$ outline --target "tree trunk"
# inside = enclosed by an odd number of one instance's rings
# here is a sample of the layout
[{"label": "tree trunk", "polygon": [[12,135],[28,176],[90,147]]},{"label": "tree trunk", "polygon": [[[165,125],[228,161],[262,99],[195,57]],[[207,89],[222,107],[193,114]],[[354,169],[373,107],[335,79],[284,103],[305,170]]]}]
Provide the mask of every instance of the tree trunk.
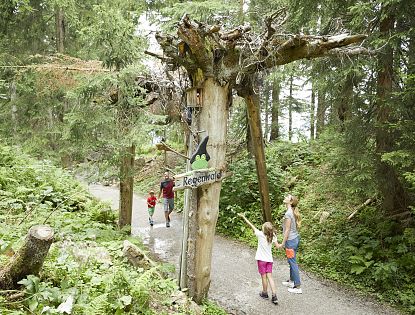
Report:
[{"label": "tree trunk", "polygon": [[280,101],[280,80],[278,79],[274,79],[272,89],[272,101],[271,126],[270,141],[278,140],[279,138],[279,123]]},{"label": "tree trunk", "polygon": [[313,80],[312,82],[311,100],[310,111],[310,140],[314,140],[315,138],[315,86]]},{"label": "tree trunk", "polygon": [[325,95],[323,91],[318,91],[317,94],[317,111],[316,130],[316,138],[318,138],[321,134],[323,130],[325,123],[326,104],[325,103]]},{"label": "tree trunk", "polygon": [[131,225],[132,214],[133,200],[134,167],[135,150],[135,146],[133,143],[130,147],[126,148],[122,153],[121,157],[120,178],[120,192],[119,215],[119,227],[121,228],[127,225]]},{"label": "tree trunk", "polygon": [[350,105],[353,100],[353,76],[350,74],[348,74],[345,79],[343,83],[343,86],[341,90],[341,94],[337,111],[338,118],[340,122],[342,132],[343,130],[344,132],[344,123],[351,118],[351,110]]},{"label": "tree trunk", "polygon": [[36,275],[38,274],[43,264],[45,258],[53,241],[54,232],[50,226],[39,226],[33,226],[29,231],[24,244],[16,254],[12,257],[10,261],[0,272],[0,290],[7,290],[17,287],[17,282],[31,274]]},{"label": "tree trunk", "polygon": [[289,101],[288,108],[289,116],[288,135],[289,141],[292,141],[293,129],[292,124],[292,120],[293,102],[293,75],[290,76],[289,96]]},{"label": "tree trunk", "polygon": [[255,81],[253,75],[245,76],[237,87],[238,95],[244,97],[247,107],[251,136],[253,144],[255,161],[262,207],[262,212],[264,221],[272,222],[271,211],[269,196],[269,189],[264,148],[264,141],[263,141],[261,124],[259,98],[253,87]]},{"label": "tree trunk", "polygon": [[250,129],[249,118],[248,109],[246,109],[246,143],[248,155],[249,158],[252,158],[254,155],[254,146],[252,138],[252,133]]},{"label": "tree trunk", "polygon": [[16,88],[16,84],[13,80],[10,84],[10,101],[12,105],[11,112],[12,123],[13,127],[13,132],[15,136],[17,132],[18,121],[17,120],[17,106],[15,100],[16,102],[17,95]]},{"label": "tree trunk", "polygon": [[270,85],[266,79],[264,82],[264,105],[265,119],[264,130],[264,134],[263,138],[266,140],[268,139],[269,131],[269,121],[270,107],[272,108],[269,103],[270,103]]},{"label": "tree trunk", "polygon": [[[377,167],[377,172],[379,180],[378,185],[380,191],[383,197],[383,208],[389,213],[395,213],[407,208],[406,201],[406,195],[393,167],[381,160],[382,154],[393,151],[394,138],[389,126],[392,121],[391,97],[393,88],[393,48],[388,45],[379,57],[379,69],[377,83],[377,107],[376,118],[377,122],[376,133],[376,151],[378,156]],[[380,33],[385,38],[389,38],[390,34],[393,30],[395,21],[394,17],[384,12],[385,16],[380,23]]]},{"label": "tree trunk", "polygon": [[[221,186],[221,182],[217,182],[197,188],[197,197],[195,194],[196,190],[192,190],[191,205],[189,216],[189,235],[196,238],[189,240],[188,247],[188,252],[192,257],[188,257],[188,282],[189,294],[199,304],[207,295],[210,284],[211,262],[213,242],[219,209],[219,201]],[[231,94],[230,89],[228,85],[221,86],[212,78],[208,78],[201,85],[202,91],[202,107],[199,114],[199,120],[200,130],[207,131],[199,136],[203,137],[209,135],[209,141],[207,145],[207,150],[210,156],[209,166],[218,169],[225,169],[226,163],[225,158],[228,110]]]},{"label": "tree trunk", "polygon": [[64,53],[64,48],[65,28],[64,11],[60,8],[56,8],[55,16],[56,36],[56,42],[57,52],[60,53]]}]

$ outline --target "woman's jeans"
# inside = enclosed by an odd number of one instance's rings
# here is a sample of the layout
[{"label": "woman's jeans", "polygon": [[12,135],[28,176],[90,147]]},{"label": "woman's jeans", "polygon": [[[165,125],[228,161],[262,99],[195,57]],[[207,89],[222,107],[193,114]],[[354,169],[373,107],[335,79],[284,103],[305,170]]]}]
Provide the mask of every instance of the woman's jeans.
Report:
[{"label": "woman's jeans", "polygon": [[299,268],[296,260],[296,256],[298,249],[300,241],[300,237],[299,236],[296,238],[291,240],[287,240],[285,245],[287,258],[290,268],[290,280],[293,281],[295,286],[300,285],[301,283],[299,272]]}]

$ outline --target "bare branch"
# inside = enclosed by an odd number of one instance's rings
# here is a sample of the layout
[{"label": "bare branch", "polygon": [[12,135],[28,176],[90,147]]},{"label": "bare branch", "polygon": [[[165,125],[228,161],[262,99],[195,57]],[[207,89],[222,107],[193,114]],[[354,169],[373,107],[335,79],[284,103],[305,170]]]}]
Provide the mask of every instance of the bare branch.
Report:
[{"label": "bare branch", "polygon": [[[284,65],[299,59],[309,59],[326,56],[330,55],[331,50],[362,42],[367,36],[365,35],[355,35],[341,34],[336,36],[324,37],[318,36],[300,35],[294,36],[280,44],[276,41],[277,47],[261,47],[262,49],[257,52],[256,57],[257,61],[250,61],[250,63],[243,67],[243,72],[252,73],[259,69],[270,68],[280,65]],[[264,57],[264,48],[269,54]],[[275,43],[272,39],[269,43]]]}]

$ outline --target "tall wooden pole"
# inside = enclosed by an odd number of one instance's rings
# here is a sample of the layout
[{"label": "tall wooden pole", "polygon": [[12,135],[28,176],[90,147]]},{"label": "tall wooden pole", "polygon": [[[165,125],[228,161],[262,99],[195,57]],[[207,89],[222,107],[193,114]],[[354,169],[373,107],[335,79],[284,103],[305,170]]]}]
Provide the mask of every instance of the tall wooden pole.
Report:
[{"label": "tall wooden pole", "polygon": [[[191,190],[189,221],[189,235],[193,237],[188,240],[187,272],[189,295],[199,304],[207,295],[210,285],[211,262],[214,236],[219,210],[219,201],[221,186],[221,182],[219,181],[208,185],[202,186],[196,189]],[[225,169],[226,162],[225,158],[226,148],[227,122],[230,97],[230,89],[227,84],[222,86],[214,78],[208,78],[200,83],[202,104],[197,117],[193,116],[193,120],[198,119],[199,128],[204,131],[203,136],[209,136],[209,141],[207,145],[207,151],[210,156],[209,167],[219,169]]]}]

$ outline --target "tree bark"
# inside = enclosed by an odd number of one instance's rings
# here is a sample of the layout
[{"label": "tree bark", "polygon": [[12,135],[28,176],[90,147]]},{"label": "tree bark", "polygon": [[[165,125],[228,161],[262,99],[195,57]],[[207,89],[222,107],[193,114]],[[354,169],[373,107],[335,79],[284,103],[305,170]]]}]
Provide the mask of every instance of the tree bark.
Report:
[{"label": "tree bark", "polygon": [[292,120],[293,102],[293,76],[291,73],[289,81],[290,82],[289,89],[289,95],[288,112],[289,116],[288,133],[288,138],[290,142],[292,141],[293,129],[292,124]]},{"label": "tree bark", "polygon": [[55,16],[56,32],[56,42],[57,52],[60,53],[64,53],[64,49],[65,29],[65,24],[64,13],[62,9],[63,8],[56,8]]},{"label": "tree bark", "polygon": [[278,140],[279,138],[279,123],[280,101],[280,91],[281,89],[280,84],[280,80],[278,79],[274,79],[273,83],[272,92],[272,109],[271,126],[270,141]]},{"label": "tree bark", "polygon": [[315,85],[313,81],[312,82],[311,100],[310,107],[310,140],[314,140],[315,138],[315,98]]},{"label": "tree bark", "polygon": [[316,138],[318,138],[321,134],[324,128],[325,122],[326,107],[325,100],[325,96],[324,92],[319,90],[317,93],[317,111],[316,130]]},{"label": "tree bark", "polygon": [[130,147],[126,148],[122,153],[121,159],[120,176],[120,192],[119,215],[119,220],[118,224],[120,228],[121,228],[127,225],[131,225],[132,214],[133,200],[134,167],[135,150],[135,146],[133,143]]},{"label": "tree bark", "polygon": [[259,98],[257,93],[256,95],[253,85],[255,81],[251,74],[250,76],[245,76],[241,83],[237,88],[240,96],[244,97],[247,107],[250,128],[253,145],[255,162],[257,173],[258,182],[262,208],[263,221],[272,222],[271,209],[269,195],[269,187],[266,167],[266,163],[261,124]]},{"label": "tree bark", "polygon": [[[391,97],[393,89],[393,56],[394,52],[391,46],[387,45],[384,52],[379,58],[379,69],[377,83],[377,90],[376,119],[377,123],[376,132],[377,172],[378,178],[378,186],[383,198],[383,208],[390,214],[406,209],[407,205],[407,198],[404,190],[393,167],[387,163],[381,160],[383,154],[393,150],[394,142],[394,138],[389,126],[392,121]],[[394,28],[395,18],[386,12],[383,12],[384,16],[380,22],[380,32],[382,37],[387,39]]]},{"label": "tree bark", "polygon": [[270,85],[267,80],[265,80],[263,86],[264,86],[263,90],[264,98],[264,112],[265,116],[264,129],[264,133],[263,137],[266,141],[268,139],[269,131],[269,124],[270,108],[272,108],[272,106],[270,106]]},{"label": "tree bark", "polygon": [[3,290],[13,289],[17,286],[17,282],[31,274],[36,275],[38,274],[43,264],[45,258],[53,241],[54,232],[51,227],[39,225],[40,226],[33,226],[29,231],[24,244],[19,250],[11,259],[9,263],[0,271],[0,289]]},{"label": "tree bark", "polygon": [[260,195],[262,208],[262,215],[264,221],[273,222],[271,214],[271,208],[269,196],[269,188],[268,181],[264,148],[264,142],[262,137],[262,133],[260,120],[259,105],[259,100],[257,95],[250,95],[244,98],[247,105],[249,117],[250,127],[252,137],[257,175]]},{"label": "tree bark", "polygon": [[13,80],[10,84],[10,101],[12,105],[11,112],[12,123],[13,127],[13,132],[15,136],[17,132],[18,121],[18,117],[17,113],[18,111],[16,103],[17,95],[16,88],[16,84]]},{"label": "tree bark", "polygon": [[249,119],[248,109],[246,107],[246,143],[248,155],[249,158],[252,158],[254,155],[254,144],[252,138],[252,134],[250,126]]},{"label": "tree bark", "polygon": [[338,107],[337,110],[337,115],[340,122],[342,132],[344,129],[344,123],[350,119],[351,117],[351,110],[350,105],[352,101],[353,103],[353,76],[350,74],[348,74],[345,79],[343,83],[343,86],[341,90],[341,94]]},{"label": "tree bark", "polygon": [[[189,293],[198,304],[207,296],[210,284],[211,263],[213,242],[219,210],[219,201],[221,186],[221,181],[197,188],[197,194],[196,190],[192,190],[191,205],[189,216],[189,235],[195,238],[188,243],[188,250],[191,254],[188,258],[188,281]],[[225,170],[226,162],[225,158],[226,148],[227,120],[231,93],[228,85],[221,86],[212,78],[208,78],[200,85],[203,91],[202,96],[202,107],[199,114],[199,121],[200,129],[207,131],[201,137],[208,135],[209,139],[207,146],[207,150],[210,156],[209,167]]]}]

